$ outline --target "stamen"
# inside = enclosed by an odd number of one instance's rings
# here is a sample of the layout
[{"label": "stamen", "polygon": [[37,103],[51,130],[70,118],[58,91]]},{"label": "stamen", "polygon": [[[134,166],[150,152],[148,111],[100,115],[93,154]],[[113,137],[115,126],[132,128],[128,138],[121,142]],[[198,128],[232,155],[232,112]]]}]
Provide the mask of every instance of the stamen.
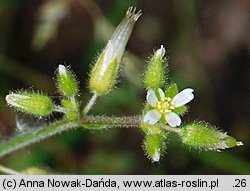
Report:
[{"label": "stamen", "polygon": [[156,107],[160,113],[164,114],[168,114],[172,112],[171,111],[176,107],[174,107],[170,97],[166,97],[168,98],[162,98],[160,102],[159,100],[157,103],[157,107]]}]

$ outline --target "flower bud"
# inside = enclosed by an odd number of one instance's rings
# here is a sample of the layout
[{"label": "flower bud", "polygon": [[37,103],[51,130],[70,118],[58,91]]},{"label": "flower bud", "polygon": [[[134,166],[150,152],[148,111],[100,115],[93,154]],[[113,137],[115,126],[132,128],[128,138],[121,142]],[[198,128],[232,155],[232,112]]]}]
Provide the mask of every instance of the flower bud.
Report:
[{"label": "flower bud", "polygon": [[14,107],[19,110],[31,114],[39,116],[47,116],[53,111],[54,107],[51,98],[45,95],[40,94],[36,93],[20,92],[16,92],[18,93],[12,93],[6,96],[6,100],[9,105]]},{"label": "flower bud", "polygon": [[241,142],[237,142],[235,138],[232,137],[221,131],[211,127],[207,124],[199,123],[194,123],[190,124],[184,125],[182,129],[180,129],[180,136],[182,140],[183,143],[189,146],[194,147],[199,149],[210,150],[215,150],[219,151],[220,149],[224,149],[243,145],[243,143]]},{"label": "flower bud", "polygon": [[120,63],[127,43],[130,36],[135,23],[141,15],[141,11],[136,12],[135,8],[130,7],[127,12],[125,18],[121,22],[115,31],[113,35],[104,49],[97,60],[90,74],[89,85],[90,90],[98,95],[102,95],[108,93],[112,88],[116,82],[118,72]]},{"label": "flower bud", "polygon": [[162,44],[160,48],[160,49],[157,50],[152,57],[149,62],[147,66],[146,73],[145,71],[144,84],[146,89],[153,89],[155,90],[164,86],[165,82],[165,72],[167,65],[166,59],[165,56],[165,49]]},{"label": "flower bud", "polygon": [[152,161],[153,162],[157,162],[159,161],[165,147],[165,145],[163,141],[162,136],[158,134],[159,135],[155,134],[157,135],[146,135],[144,142],[144,148],[149,157]]},{"label": "flower bud", "polygon": [[76,95],[78,92],[78,84],[76,80],[74,75],[69,69],[62,65],[59,65],[57,73],[57,80],[58,88],[61,94],[67,97],[70,97]]}]

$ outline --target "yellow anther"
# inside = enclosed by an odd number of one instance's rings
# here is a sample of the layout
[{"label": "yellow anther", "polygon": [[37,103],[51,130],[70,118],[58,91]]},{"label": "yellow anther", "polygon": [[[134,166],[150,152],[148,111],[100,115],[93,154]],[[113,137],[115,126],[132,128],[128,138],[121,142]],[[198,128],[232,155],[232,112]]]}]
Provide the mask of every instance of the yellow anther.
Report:
[{"label": "yellow anther", "polygon": [[167,98],[163,97],[162,96],[161,101],[165,101],[166,99]]},{"label": "yellow anther", "polygon": [[168,98],[163,98],[159,101],[157,103],[156,107],[160,113],[165,114],[171,113],[171,109],[172,110],[176,107],[174,107],[170,97],[166,97]]}]

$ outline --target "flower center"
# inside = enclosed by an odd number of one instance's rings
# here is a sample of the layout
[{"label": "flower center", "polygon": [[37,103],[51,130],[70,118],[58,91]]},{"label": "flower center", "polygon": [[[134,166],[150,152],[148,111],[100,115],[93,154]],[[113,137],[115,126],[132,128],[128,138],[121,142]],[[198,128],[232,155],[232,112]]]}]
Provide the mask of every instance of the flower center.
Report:
[{"label": "flower center", "polygon": [[173,105],[172,99],[169,97],[165,98],[164,98],[157,102],[156,107],[156,108],[159,112],[163,114],[167,114],[171,113],[171,112],[175,107]]}]

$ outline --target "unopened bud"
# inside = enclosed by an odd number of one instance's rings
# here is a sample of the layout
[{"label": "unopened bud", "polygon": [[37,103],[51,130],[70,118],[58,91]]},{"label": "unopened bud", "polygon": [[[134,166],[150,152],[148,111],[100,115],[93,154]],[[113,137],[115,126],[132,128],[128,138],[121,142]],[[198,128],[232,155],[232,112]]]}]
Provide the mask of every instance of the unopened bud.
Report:
[{"label": "unopened bud", "polygon": [[199,149],[210,150],[215,150],[219,151],[220,149],[224,149],[243,145],[242,142],[237,142],[235,138],[232,137],[221,131],[211,127],[207,124],[197,123],[193,123],[191,124],[185,125],[181,128],[180,132],[180,136],[182,140],[183,143],[189,146],[194,147]]},{"label": "unopened bud", "polygon": [[51,98],[45,95],[40,94],[36,93],[18,92],[16,93],[12,93],[6,96],[6,100],[9,105],[14,107],[19,110],[31,114],[39,116],[47,116],[53,111],[54,107]]},{"label": "unopened bud", "polygon": [[112,88],[116,82],[118,72],[120,63],[125,49],[125,47],[132,32],[135,23],[141,15],[141,11],[136,12],[135,8],[130,7],[127,12],[125,17],[118,26],[108,43],[100,55],[95,64],[90,74],[89,85],[90,90],[98,95],[102,95],[108,93]]},{"label": "unopened bud", "polygon": [[154,135],[146,135],[144,142],[144,148],[148,156],[152,161],[153,162],[158,162],[163,153],[163,151],[165,147],[165,143],[164,143],[161,135],[160,134],[156,135],[158,134]]},{"label": "unopened bud", "polygon": [[162,45],[154,54],[150,60],[147,67],[145,74],[144,82],[146,90],[147,89],[155,89],[153,90],[160,88],[164,86],[166,77],[165,76],[167,64],[167,61],[165,57],[165,49]]},{"label": "unopened bud", "polygon": [[61,94],[67,97],[70,97],[76,95],[78,92],[78,84],[76,80],[74,75],[69,69],[62,65],[59,65],[57,73],[57,80],[58,88]]}]

